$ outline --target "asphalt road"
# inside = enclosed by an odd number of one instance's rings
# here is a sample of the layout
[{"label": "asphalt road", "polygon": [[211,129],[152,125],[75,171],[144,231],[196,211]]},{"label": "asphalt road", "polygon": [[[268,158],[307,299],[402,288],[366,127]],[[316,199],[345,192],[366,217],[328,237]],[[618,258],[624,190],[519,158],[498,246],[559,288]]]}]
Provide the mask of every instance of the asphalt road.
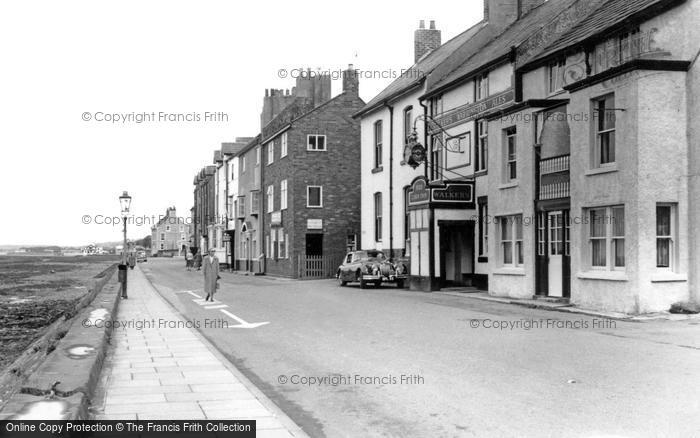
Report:
[{"label": "asphalt road", "polygon": [[[310,435],[316,437],[400,436],[405,437],[533,436],[576,437],[629,436],[700,436],[700,320],[638,323],[606,320],[434,293],[424,294],[391,288],[362,290],[358,286],[340,287],[332,280],[303,282],[225,273],[217,300],[229,307],[208,309],[194,301],[203,292],[202,272],[186,272],[183,260],[150,259],[142,267],[161,294],[177,308],[255,384]],[[255,328],[230,327],[241,324],[223,310],[249,323],[270,322]]]}]

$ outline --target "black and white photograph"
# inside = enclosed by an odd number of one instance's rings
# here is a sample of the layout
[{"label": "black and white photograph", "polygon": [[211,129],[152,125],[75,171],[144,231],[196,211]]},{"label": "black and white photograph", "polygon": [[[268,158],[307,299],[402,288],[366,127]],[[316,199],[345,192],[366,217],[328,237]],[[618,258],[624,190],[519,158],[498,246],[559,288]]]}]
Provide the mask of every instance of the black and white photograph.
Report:
[{"label": "black and white photograph", "polygon": [[501,0],[236,2],[221,0],[28,1],[3,1],[0,13],[0,437],[257,437],[266,438],[405,437],[700,438],[700,0]]}]

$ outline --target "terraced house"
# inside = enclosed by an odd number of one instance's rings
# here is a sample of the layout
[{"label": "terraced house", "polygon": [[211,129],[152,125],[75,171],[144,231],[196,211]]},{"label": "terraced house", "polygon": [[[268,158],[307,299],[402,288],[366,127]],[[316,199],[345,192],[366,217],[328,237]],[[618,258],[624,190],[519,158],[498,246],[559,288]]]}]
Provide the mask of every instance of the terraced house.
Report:
[{"label": "terraced house", "polygon": [[[697,299],[700,276],[700,242],[697,233],[700,203],[698,129],[691,121],[698,117],[698,56],[700,37],[693,23],[700,14],[700,1],[608,0],[484,1],[484,21],[418,59],[415,68],[426,70],[423,79],[390,87],[362,110],[363,161],[377,155],[377,124],[393,126],[394,143],[412,129],[405,111],[411,110],[417,137],[392,146],[394,156],[403,156],[404,145],[425,144],[428,160],[414,172],[394,162],[389,186],[393,188],[393,220],[405,228],[397,233],[411,257],[412,289],[435,290],[446,285],[473,285],[488,289],[492,295],[515,297],[552,297],[588,307],[630,313],[642,313],[667,310],[673,302]],[[363,234],[376,237],[363,242],[366,248],[384,245],[386,233],[397,228],[377,230],[374,218],[390,214],[377,200],[386,196],[381,175],[387,171],[376,165],[363,167]]]}]

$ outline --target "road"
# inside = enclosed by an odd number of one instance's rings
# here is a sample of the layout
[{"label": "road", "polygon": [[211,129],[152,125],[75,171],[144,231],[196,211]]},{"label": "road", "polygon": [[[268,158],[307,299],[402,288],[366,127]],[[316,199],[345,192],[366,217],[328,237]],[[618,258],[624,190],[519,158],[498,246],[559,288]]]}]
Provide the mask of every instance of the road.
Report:
[{"label": "road", "polygon": [[[161,294],[189,320],[200,323],[200,331],[260,389],[312,437],[402,436],[443,437],[498,436],[562,436],[585,437],[614,436],[700,436],[700,320],[639,322],[623,322],[522,307],[438,293],[428,294],[388,288],[363,290],[356,286],[340,287],[332,279],[306,282],[224,273],[216,307],[206,310],[191,293],[202,295],[202,272],[186,272],[183,260],[150,259],[142,267]],[[270,322],[255,328],[230,327],[241,324],[222,310],[249,323]],[[311,378],[325,379],[315,384]]]}]

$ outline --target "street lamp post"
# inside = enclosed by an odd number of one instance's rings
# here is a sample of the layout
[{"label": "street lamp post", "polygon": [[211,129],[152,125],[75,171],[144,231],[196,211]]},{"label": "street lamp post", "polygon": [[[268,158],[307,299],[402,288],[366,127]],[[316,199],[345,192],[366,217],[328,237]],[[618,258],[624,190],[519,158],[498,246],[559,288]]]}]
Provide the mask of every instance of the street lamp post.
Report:
[{"label": "street lamp post", "polygon": [[131,200],[131,196],[129,196],[127,191],[124,191],[122,195],[119,198],[121,209],[121,213],[123,220],[123,239],[122,260],[119,266],[119,280],[121,283],[121,296],[123,299],[127,299],[127,219],[130,208]]}]

